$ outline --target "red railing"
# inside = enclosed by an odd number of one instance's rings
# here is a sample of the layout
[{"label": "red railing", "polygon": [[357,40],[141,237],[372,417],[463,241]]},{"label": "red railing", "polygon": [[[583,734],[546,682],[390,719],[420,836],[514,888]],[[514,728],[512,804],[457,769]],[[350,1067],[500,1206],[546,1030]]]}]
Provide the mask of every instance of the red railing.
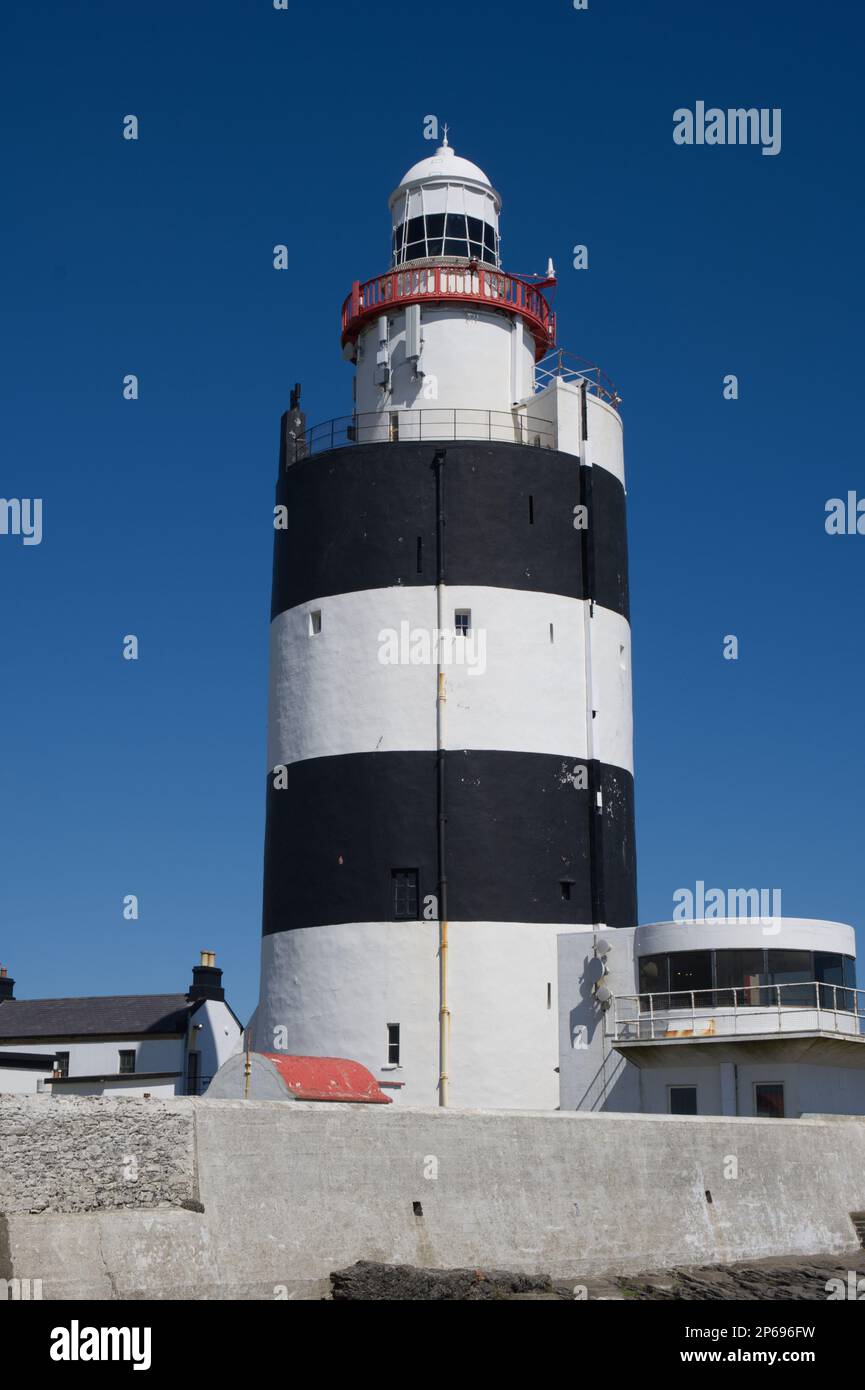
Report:
[{"label": "red railing", "polygon": [[355,282],[342,307],[342,343],[354,342],[367,322],[392,305],[435,301],[440,302],[457,301],[489,307],[499,307],[518,314],[526,320],[535,339],[535,361],[540,360],[555,344],[555,315],[543,294],[529,282],[489,267],[436,265],[420,267],[395,269],[365,282]]}]

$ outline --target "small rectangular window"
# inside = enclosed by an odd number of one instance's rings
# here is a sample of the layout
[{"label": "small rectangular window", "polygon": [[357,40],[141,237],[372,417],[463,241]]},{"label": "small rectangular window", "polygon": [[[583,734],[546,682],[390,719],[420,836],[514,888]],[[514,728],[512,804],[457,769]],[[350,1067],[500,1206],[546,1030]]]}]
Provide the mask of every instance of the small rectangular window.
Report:
[{"label": "small rectangular window", "polygon": [[61,1077],[69,1077],[69,1069],[70,1053],[65,1051],[55,1053],[53,1058],[55,1065],[55,1069]]},{"label": "small rectangular window", "polygon": [[123,1075],[135,1073],[135,1050],[119,1050],[119,1074]]},{"label": "small rectangular window", "polygon": [[455,636],[468,636],[471,625],[471,610],[456,610],[454,620]]},{"label": "small rectangular window", "polygon": [[571,897],[572,880],[562,880],[560,883],[561,896],[562,900],[570,901]]},{"label": "small rectangular window", "polygon": [[320,609],[309,612],[309,636],[320,635],[322,624],[322,617]]},{"label": "small rectangular window", "polygon": [[400,1065],[400,1023],[387,1023],[387,1030],[388,1065]]},{"label": "small rectangular window", "polygon": [[418,916],[419,888],[419,876],[418,869],[392,869],[392,894],[393,916],[394,920],[417,920]]},{"label": "small rectangular window", "polygon": [[697,1086],[669,1086],[668,1091],[668,1112],[672,1115],[697,1115]]},{"label": "small rectangular window", "polygon": [[785,1112],[783,1083],[758,1083],[754,1085],[755,1107],[755,1116],[765,1118],[784,1118]]}]

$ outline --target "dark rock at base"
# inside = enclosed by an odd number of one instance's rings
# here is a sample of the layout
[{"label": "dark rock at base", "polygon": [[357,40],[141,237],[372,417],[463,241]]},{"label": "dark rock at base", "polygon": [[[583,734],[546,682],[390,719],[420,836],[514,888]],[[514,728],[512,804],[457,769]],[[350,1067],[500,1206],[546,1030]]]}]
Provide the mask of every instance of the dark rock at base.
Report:
[{"label": "dark rock at base", "polygon": [[433,1270],[417,1268],[409,1265],[390,1265],[358,1260],[353,1266],[331,1273],[333,1301],[431,1301],[573,1299],[573,1294],[569,1286],[555,1285],[549,1277],[527,1275],[503,1271],[472,1269]]},{"label": "dark rock at base", "polygon": [[821,1301],[828,1298],[827,1284],[831,1279],[839,1279],[845,1284],[851,1271],[860,1279],[865,1273],[865,1256],[860,1252],[852,1252],[847,1258],[814,1257],[791,1262],[778,1258],[745,1264],[683,1268],[666,1271],[660,1274],[617,1278],[616,1283],[626,1297],[643,1301]]}]

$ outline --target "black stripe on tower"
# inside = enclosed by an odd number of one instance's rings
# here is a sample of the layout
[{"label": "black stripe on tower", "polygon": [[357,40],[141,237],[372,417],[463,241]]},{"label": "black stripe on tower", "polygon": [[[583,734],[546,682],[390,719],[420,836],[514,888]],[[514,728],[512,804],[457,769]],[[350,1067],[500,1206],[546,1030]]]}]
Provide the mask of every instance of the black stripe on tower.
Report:
[{"label": "black stripe on tower", "polygon": [[[627,546],[624,487],[613,474],[602,468],[582,468],[571,454],[514,444],[452,441],[447,442],[448,497],[448,583],[548,592],[578,599],[593,598],[599,605],[628,617]],[[282,470],[277,487],[276,502],[287,509],[286,529],[275,530],[272,616],[313,599],[379,587],[434,584],[436,576],[435,447],[428,444],[384,443],[357,445],[310,456]],[[587,481],[591,483],[589,526],[594,542],[594,569],[590,584],[584,569],[580,531],[574,527],[574,508],[581,502]]]},{"label": "black stripe on tower", "polygon": [[[589,924],[592,920],[591,828],[597,788],[603,795],[604,846],[594,872],[603,879],[606,922],[611,927],[634,926],[636,919],[633,778],[623,769],[595,764],[587,790],[574,785],[575,760],[535,753],[471,750],[447,754],[448,909],[451,920]],[[421,897],[437,893],[437,818],[436,751],[355,754],[304,760],[287,766],[286,786],[277,791],[268,777],[263,933],[349,922],[380,921],[392,918],[392,870],[417,868]]]}]

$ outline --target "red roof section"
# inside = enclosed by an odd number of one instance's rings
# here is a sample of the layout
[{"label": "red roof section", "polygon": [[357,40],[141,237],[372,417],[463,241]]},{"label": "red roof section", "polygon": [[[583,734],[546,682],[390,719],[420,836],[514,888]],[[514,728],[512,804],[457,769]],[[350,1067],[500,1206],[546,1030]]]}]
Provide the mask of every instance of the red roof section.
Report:
[{"label": "red roof section", "polygon": [[268,1052],[262,1053],[276,1068],[288,1088],[298,1100],[356,1103],[393,1104],[392,1099],[383,1093],[371,1072],[360,1063],[343,1058],[292,1056]]}]

